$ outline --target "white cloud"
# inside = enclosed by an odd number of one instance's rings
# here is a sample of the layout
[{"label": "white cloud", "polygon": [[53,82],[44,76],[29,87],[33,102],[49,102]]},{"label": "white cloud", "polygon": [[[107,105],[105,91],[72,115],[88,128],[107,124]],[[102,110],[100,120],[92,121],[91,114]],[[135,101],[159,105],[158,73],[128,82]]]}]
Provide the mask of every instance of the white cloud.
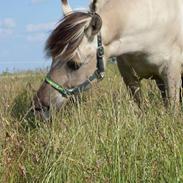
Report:
[{"label": "white cloud", "polygon": [[14,31],[15,30],[8,29],[4,29],[0,28],[0,39],[3,39],[8,37],[8,38],[13,35]]},{"label": "white cloud", "polygon": [[36,34],[28,35],[27,37],[27,41],[33,43],[41,42],[45,42],[48,36],[47,34],[43,33],[34,33]]},{"label": "white cloud", "polygon": [[29,32],[36,32],[47,31],[47,32],[51,30],[56,26],[56,22],[50,22],[46,23],[34,24],[28,24],[26,27],[26,31]]},{"label": "white cloud", "polygon": [[32,43],[45,42],[48,37],[48,32],[49,32],[55,28],[57,24],[55,23],[57,22],[48,22],[46,23],[32,24],[28,24],[26,27],[26,31],[28,34],[26,37],[27,41]]},{"label": "white cloud", "polygon": [[0,28],[0,35],[5,35],[5,36],[13,34],[13,30],[9,29],[4,29]]},{"label": "white cloud", "polygon": [[3,18],[5,19],[1,19],[0,22],[0,38],[4,38],[13,34],[14,32],[15,26],[16,28],[16,23],[14,19],[10,18]]},{"label": "white cloud", "polygon": [[14,28],[16,27],[16,23],[14,19],[10,18],[7,18],[0,20],[0,25],[1,27],[9,29]]}]

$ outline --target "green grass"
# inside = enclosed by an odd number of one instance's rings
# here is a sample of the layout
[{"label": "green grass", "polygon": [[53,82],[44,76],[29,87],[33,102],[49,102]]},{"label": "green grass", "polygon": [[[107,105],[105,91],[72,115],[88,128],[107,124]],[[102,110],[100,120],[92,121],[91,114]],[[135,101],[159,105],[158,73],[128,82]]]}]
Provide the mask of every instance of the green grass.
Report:
[{"label": "green grass", "polygon": [[53,122],[47,124],[35,119],[29,113],[30,106],[34,92],[39,86],[44,77],[44,73],[30,73],[20,77],[23,74],[19,74],[8,76],[0,76],[0,164],[0,182],[23,183],[27,182],[48,183],[91,183],[120,183],[163,182],[174,183],[183,182],[183,112],[172,114],[164,109],[160,95],[153,81],[144,81],[142,85],[144,96],[144,110],[140,111],[129,95],[124,84],[121,79],[115,66],[110,66],[107,72],[105,80],[100,83],[91,90],[81,96],[81,102],[71,103],[59,112],[53,111]]}]

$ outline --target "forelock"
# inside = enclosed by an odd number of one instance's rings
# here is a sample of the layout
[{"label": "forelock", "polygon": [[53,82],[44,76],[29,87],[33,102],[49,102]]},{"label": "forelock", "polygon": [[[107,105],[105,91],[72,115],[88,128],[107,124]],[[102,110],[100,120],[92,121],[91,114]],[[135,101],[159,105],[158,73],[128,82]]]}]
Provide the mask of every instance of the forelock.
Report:
[{"label": "forelock", "polygon": [[57,27],[53,30],[48,39],[46,43],[45,50],[48,57],[56,57],[60,56],[63,60],[67,60],[73,56],[74,52],[80,44],[84,36],[84,32],[87,27],[90,23],[92,17],[91,13],[87,12],[73,12],[62,19]]}]

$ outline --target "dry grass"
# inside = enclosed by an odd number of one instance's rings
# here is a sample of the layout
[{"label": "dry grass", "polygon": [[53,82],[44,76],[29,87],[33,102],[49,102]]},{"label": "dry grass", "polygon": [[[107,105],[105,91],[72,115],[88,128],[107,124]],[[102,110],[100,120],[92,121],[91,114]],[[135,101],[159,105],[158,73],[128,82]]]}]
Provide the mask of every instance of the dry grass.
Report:
[{"label": "dry grass", "polygon": [[8,182],[23,183],[27,182],[50,183],[65,182],[69,183],[78,182],[106,182],[114,183],[131,182],[183,182],[183,118],[182,111],[178,114],[174,114],[166,112],[161,102],[161,98],[153,82],[150,81],[143,83],[144,99],[144,110],[140,111],[129,96],[125,87],[117,73],[115,66],[111,66],[104,81],[87,93],[82,96],[82,101],[75,104],[70,104],[64,109],[58,113],[54,111],[52,123],[46,124],[35,119],[32,115],[28,113],[32,97],[34,93],[31,88],[38,88],[42,79],[45,74],[39,73],[33,73],[23,77],[6,77],[0,77],[0,125],[1,129],[0,138],[0,154],[1,158],[0,165],[0,182]]}]

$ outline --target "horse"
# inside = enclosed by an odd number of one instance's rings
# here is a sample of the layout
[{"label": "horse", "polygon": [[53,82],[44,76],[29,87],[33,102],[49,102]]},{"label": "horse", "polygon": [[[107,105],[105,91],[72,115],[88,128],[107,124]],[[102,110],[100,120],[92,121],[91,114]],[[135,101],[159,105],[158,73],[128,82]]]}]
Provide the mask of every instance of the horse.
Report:
[{"label": "horse", "polygon": [[105,75],[106,63],[109,58],[116,57],[119,70],[124,81],[140,107],[141,97],[140,81],[145,78],[151,78],[155,79],[164,101],[167,106],[179,106],[180,97],[180,90],[182,82],[183,66],[183,0],[118,0],[94,0],[90,3],[88,11],[73,11],[67,0],[61,0],[64,15],[63,19],[59,22],[57,27],[52,31],[46,43],[45,50],[47,56],[52,58],[51,68],[42,85],[39,89],[34,99],[35,110],[40,113],[45,117],[49,110],[51,104],[60,109],[70,96],[75,95],[90,88],[93,82],[99,81],[103,79]]}]

